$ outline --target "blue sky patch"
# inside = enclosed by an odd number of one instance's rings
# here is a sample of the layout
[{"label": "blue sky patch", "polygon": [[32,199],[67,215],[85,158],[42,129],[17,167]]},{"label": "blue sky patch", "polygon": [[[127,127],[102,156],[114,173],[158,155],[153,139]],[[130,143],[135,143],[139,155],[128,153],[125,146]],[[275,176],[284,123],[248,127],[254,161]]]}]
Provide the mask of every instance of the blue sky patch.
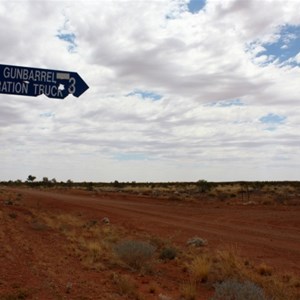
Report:
[{"label": "blue sky patch", "polygon": [[265,124],[274,125],[282,124],[286,119],[286,118],[287,117],[278,115],[271,113],[268,114],[264,116],[259,119],[261,123]]},{"label": "blue sky patch", "polygon": [[257,56],[266,55],[272,58],[270,62],[278,60],[280,64],[286,62],[294,65],[298,64],[292,60],[300,51],[300,26],[291,26],[285,25],[281,30],[279,34],[280,36],[278,40],[274,43],[262,44],[262,45],[266,50],[259,53]]},{"label": "blue sky patch", "polygon": [[41,112],[40,117],[46,118],[50,118],[55,116],[55,114],[51,112],[43,112],[45,113],[42,113]]},{"label": "blue sky patch", "polygon": [[232,99],[228,100],[223,100],[215,102],[212,103],[207,106],[221,107],[225,107],[240,106],[244,106],[245,104],[239,99]]},{"label": "blue sky patch", "polygon": [[136,153],[119,153],[114,156],[115,159],[121,161],[135,161],[146,160],[147,158],[144,154]]},{"label": "blue sky patch", "polygon": [[59,32],[56,36],[61,40],[62,40],[68,43],[68,51],[70,52],[74,52],[77,46],[76,41],[76,35],[73,33],[63,33]]},{"label": "blue sky patch", "polygon": [[206,0],[190,0],[188,4],[188,10],[192,13],[194,14],[200,12],[198,11],[202,10],[206,3]]},{"label": "blue sky patch", "polygon": [[138,90],[136,90],[132,92],[126,95],[129,96],[136,96],[134,95],[141,97],[142,99],[146,99],[156,101],[160,100],[162,97],[162,96],[154,92],[148,91]]},{"label": "blue sky patch", "polygon": [[272,126],[274,127],[269,127],[264,130],[267,131],[268,131],[272,132],[276,130],[277,129],[276,126]]}]

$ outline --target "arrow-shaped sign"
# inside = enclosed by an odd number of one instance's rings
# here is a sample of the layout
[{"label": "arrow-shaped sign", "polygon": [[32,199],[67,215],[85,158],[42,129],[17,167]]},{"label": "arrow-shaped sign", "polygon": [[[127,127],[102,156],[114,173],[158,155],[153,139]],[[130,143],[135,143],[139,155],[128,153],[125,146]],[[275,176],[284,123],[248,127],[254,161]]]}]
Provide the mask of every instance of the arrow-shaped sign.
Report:
[{"label": "arrow-shaped sign", "polygon": [[64,99],[66,97],[70,94],[78,97],[86,91],[89,87],[78,74],[79,73],[73,72],[52,70],[36,68],[30,68],[17,66],[5,65],[0,65],[0,93],[4,94],[8,94],[30,96],[37,96],[43,94],[50,98]]}]

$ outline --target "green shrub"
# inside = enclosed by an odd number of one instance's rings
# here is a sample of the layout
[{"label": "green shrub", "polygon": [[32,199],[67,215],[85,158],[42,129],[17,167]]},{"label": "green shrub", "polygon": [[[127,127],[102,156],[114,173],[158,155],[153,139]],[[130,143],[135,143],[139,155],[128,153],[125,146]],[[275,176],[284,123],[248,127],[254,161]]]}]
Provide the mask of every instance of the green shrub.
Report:
[{"label": "green shrub", "polygon": [[142,266],[152,259],[155,251],[155,247],[145,242],[132,240],[128,240],[120,243],[115,247],[115,251],[121,260],[131,267],[138,270],[142,268]]},{"label": "green shrub", "polygon": [[159,258],[163,260],[172,260],[176,258],[177,254],[177,250],[173,247],[166,247],[161,250]]},{"label": "green shrub", "polygon": [[213,300],[266,300],[263,290],[257,285],[249,281],[247,281],[242,283],[236,280],[232,279],[223,282],[215,286],[215,295],[210,299]]}]

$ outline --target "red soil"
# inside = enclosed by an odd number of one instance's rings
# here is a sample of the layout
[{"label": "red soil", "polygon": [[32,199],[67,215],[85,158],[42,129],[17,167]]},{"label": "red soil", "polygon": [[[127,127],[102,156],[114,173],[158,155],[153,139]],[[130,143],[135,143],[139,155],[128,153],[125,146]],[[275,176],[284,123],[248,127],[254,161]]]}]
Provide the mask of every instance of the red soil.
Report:
[{"label": "red soil", "polygon": [[[45,190],[4,188],[5,193],[21,194],[22,198],[17,205],[4,205],[4,196],[0,196],[0,297],[6,293],[27,294],[27,299],[126,299],[117,295],[109,277],[109,270],[98,273],[92,270],[82,268],[75,256],[69,255],[64,246],[63,236],[58,232],[51,229],[40,231],[33,228],[31,212],[29,208],[56,213],[67,213],[78,214],[88,220],[100,220],[104,217],[108,217],[112,224],[123,227],[130,232],[144,232],[167,239],[171,238],[174,243],[186,248],[187,239],[197,236],[207,239],[209,249],[221,249],[227,246],[233,246],[239,249],[241,255],[256,263],[264,262],[277,272],[283,274],[289,272],[300,276],[300,206],[277,205],[253,205],[229,204],[218,201],[183,202],[121,193],[99,193],[76,190]],[[167,290],[166,295],[175,295],[168,281],[176,282],[176,274],[172,274],[172,263],[166,267],[166,279],[160,279]],[[140,291],[151,281],[151,277],[140,278],[138,274],[135,279],[141,284]],[[212,291],[204,288],[200,299],[208,299]],[[66,293],[68,283],[72,283],[72,295]],[[146,299],[158,299],[158,296],[149,295]]]}]

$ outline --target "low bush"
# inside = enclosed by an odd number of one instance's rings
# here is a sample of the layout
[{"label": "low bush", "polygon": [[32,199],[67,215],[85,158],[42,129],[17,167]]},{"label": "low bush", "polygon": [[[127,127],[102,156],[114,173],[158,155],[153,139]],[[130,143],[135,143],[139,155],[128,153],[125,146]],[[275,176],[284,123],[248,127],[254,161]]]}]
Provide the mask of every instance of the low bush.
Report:
[{"label": "low bush", "polygon": [[234,279],[230,279],[216,285],[215,288],[215,295],[210,299],[213,300],[266,300],[265,296],[264,295],[264,291],[257,285],[249,281],[244,282],[240,282]]},{"label": "low bush", "polygon": [[143,264],[144,265],[152,259],[155,251],[155,247],[145,242],[133,240],[127,240],[129,241],[124,241],[116,245],[115,250],[116,253],[121,260],[131,267],[138,270],[142,268]]},{"label": "low bush", "polygon": [[159,258],[165,261],[168,260],[172,260],[176,258],[177,254],[177,250],[173,247],[166,247],[162,249],[160,253]]}]

